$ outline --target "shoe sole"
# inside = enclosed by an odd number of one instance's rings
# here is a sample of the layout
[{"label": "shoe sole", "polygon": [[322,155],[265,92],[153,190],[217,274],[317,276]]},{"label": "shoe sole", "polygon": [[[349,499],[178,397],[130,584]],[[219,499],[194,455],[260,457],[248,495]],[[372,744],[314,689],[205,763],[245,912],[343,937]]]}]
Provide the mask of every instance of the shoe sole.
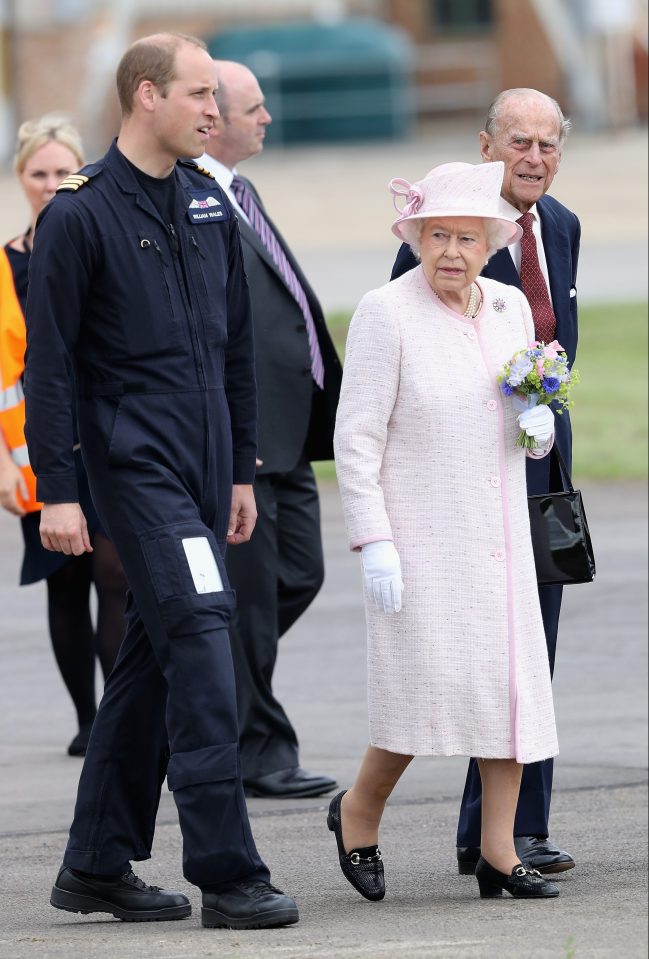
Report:
[{"label": "shoe sole", "polygon": [[181,905],[157,910],[145,911],[124,909],[101,899],[73,893],[54,887],[51,894],[50,901],[51,905],[58,909],[85,915],[92,913],[107,913],[125,922],[138,922],[176,920],[187,918],[191,915],[191,904]]},{"label": "shoe sole", "polygon": [[202,907],[201,916],[201,922],[204,928],[254,929],[269,928],[289,925],[298,922],[299,914],[297,908],[286,908],[273,910],[260,914],[253,920],[230,917],[214,909]]},{"label": "shoe sole", "polygon": [[575,867],[575,861],[571,862],[567,862],[552,864],[544,866],[532,866],[529,868],[534,868],[542,874],[552,874],[565,872]]},{"label": "shoe sole", "polygon": [[[530,868],[534,868],[542,874],[553,874],[562,873],[575,867],[575,862],[567,862],[565,863],[560,863],[543,866],[530,866]],[[478,863],[464,863],[460,862],[458,865],[458,873],[461,875],[475,875],[475,867]]]}]

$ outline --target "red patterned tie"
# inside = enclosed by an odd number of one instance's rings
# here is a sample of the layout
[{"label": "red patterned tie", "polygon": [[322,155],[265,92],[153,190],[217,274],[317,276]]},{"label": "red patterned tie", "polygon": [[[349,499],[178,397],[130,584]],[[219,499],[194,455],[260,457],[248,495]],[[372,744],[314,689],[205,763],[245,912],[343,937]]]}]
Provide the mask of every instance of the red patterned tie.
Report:
[{"label": "red patterned tie", "polygon": [[556,320],[545,279],[540,268],[538,257],[536,240],[532,229],[533,213],[527,212],[517,219],[523,230],[523,235],[521,239],[521,255],[520,278],[523,291],[529,303],[532,312],[536,339],[547,344],[555,340],[556,330]]},{"label": "red patterned tie", "polygon": [[277,267],[284,282],[300,308],[304,317],[310,354],[312,377],[320,389],[324,389],[324,365],[320,349],[314,320],[303,288],[291,266],[274,232],[260,210],[244,180],[234,175],[232,182],[232,190],[238,202],[248,217],[252,226]]}]

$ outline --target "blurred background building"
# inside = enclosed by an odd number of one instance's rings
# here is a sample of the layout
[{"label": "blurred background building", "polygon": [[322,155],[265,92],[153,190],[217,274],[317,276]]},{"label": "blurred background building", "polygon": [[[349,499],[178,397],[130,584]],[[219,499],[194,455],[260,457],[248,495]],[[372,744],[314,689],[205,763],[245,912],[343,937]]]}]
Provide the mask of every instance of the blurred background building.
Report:
[{"label": "blurred background building", "polygon": [[275,122],[270,129],[269,144],[403,137],[427,119],[460,115],[481,117],[497,90],[513,86],[536,86],[557,98],[582,131],[614,130],[644,123],[647,118],[647,0],[0,0],[0,161],[12,154],[16,126],[21,120],[51,110],[64,110],[79,124],[92,157],[103,151],[116,131],[119,118],[114,89],[114,68],[130,40],[166,28],[203,36],[214,55],[245,61],[261,78]]}]

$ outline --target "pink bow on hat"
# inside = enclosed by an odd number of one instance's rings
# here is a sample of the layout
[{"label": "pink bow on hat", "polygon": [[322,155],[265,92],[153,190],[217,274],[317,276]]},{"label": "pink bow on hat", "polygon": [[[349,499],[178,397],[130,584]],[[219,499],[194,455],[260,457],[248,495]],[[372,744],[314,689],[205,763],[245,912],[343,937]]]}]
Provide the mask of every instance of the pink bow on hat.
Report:
[{"label": "pink bow on hat", "polygon": [[[424,199],[424,195],[418,187],[410,184],[407,180],[400,178],[395,178],[390,181],[389,187],[393,195],[393,203],[395,208],[400,215],[404,217],[412,216],[418,212],[422,205]],[[406,198],[406,202],[401,210],[397,203],[397,198],[402,196]]]}]

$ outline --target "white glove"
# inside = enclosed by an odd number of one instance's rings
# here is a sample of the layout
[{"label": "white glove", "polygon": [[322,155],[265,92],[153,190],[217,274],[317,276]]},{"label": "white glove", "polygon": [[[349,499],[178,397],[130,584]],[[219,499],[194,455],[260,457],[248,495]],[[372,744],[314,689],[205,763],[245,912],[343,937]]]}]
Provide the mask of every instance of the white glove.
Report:
[{"label": "white glove", "polygon": [[552,436],[554,432],[554,415],[551,409],[546,405],[537,405],[524,411],[518,418],[519,426],[525,431],[527,435],[534,438],[539,446],[545,446]]},{"label": "white glove", "polygon": [[369,597],[379,609],[386,613],[400,612],[403,586],[401,575],[401,566],[398,553],[392,541],[385,540],[369,543],[362,547],[361,554],[366,590]]}]

